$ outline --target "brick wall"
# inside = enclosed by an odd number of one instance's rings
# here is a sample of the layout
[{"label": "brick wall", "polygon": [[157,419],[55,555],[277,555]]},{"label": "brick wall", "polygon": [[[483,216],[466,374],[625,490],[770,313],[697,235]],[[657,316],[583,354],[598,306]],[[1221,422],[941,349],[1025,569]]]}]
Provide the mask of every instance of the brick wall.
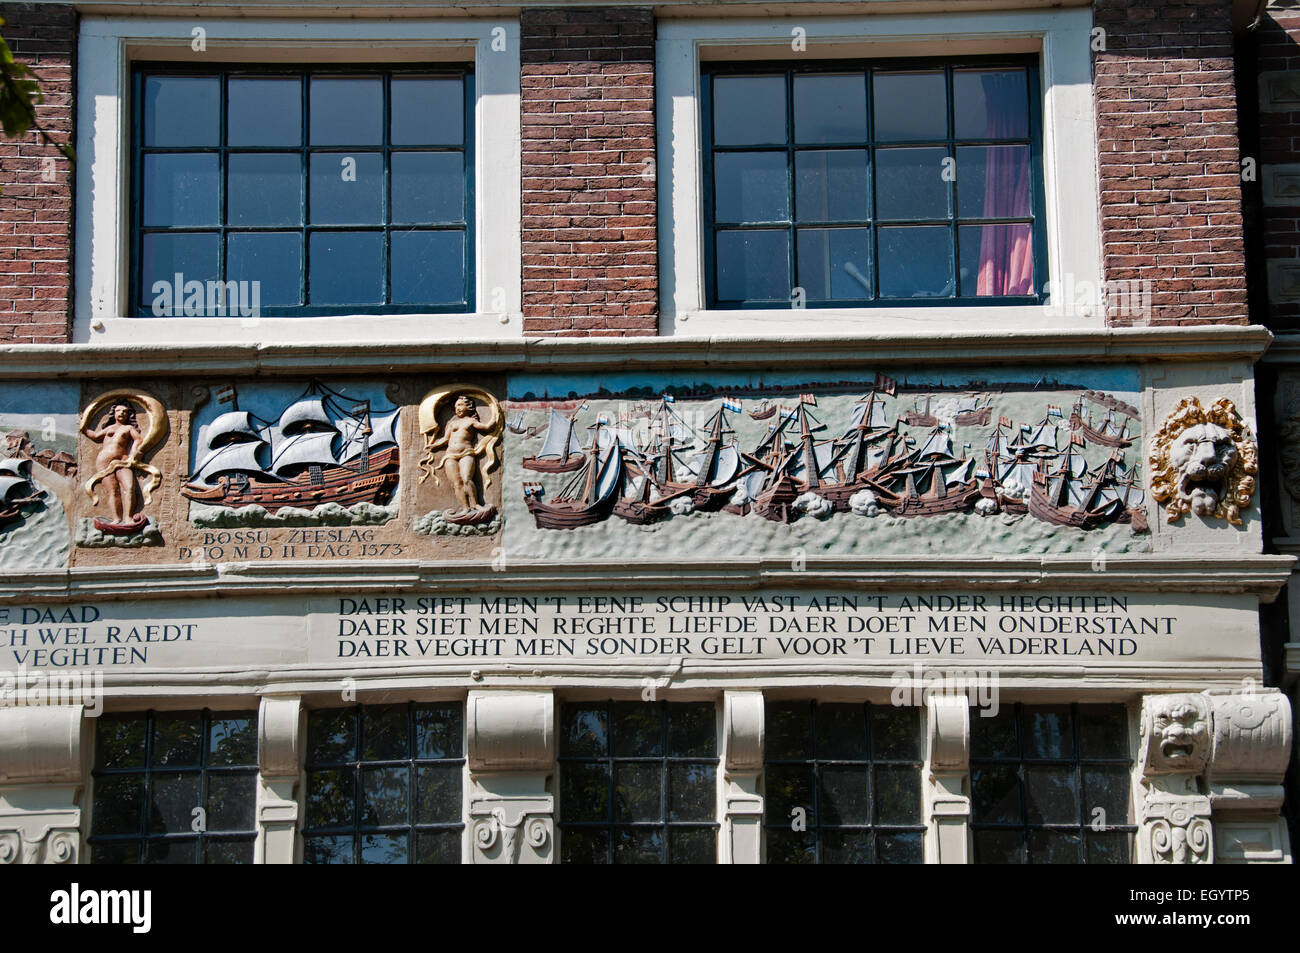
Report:
[{"label": "brick wall", "polygon": [[[1229,0],[1187,0],[1136,4],[1129,0],[1095,0],[1094,23],[1105,30],[1105,50],[1094,54],[1103,264],[1106,280],[1149,279],[1152,283],[1152,324],[1248,323],[1242,222],[1241,179]],[[1111,317],[1114,324],[1143,323],[1143,317]]]},{"label": "brick wall", "polygon": [[[1259,215],[1265,270],[1258,278],[1267,283],[1266,316],[1257,320],[1279,330],[1300,329],[1300,290],[1294,281],[1300,273],[1300,197],[1294,195],[1294,175],[1300,159],[1300,74],[1300,10],[1290,3],[1284,8],[1271,10],[1262,20],[1253,37],[1254,64],[1260,78],[1261,108],[1258,117],[1258,139],[1261,176],[1267,176],[1279,166],[1292,166],[1284,190],[1293,194],[1280,197],[1276,194],[1263,196]],[[1281,72],[1293,73],[1288,83],[1279,88],[1273,85]]]},{"label": "brick wall", "polygon": [[[70,340],[71,251],[73,214],[71,165],[54,148],[44,144],[34,130],[21,140],[0,140],[0,343],[61,343]],[[70,6],[2,3],[0,13],[6,22],[2,31],[16,59],[32,67],[44,93],[44,101],[37,109],[38,120],[61,143],[71,138],[73,125],[72,85],[76,30],[75,14]]]},{"label": "brick wall", "polygon": [[527,334],[631,335],[656,333],[658,304],[655,201],[654,158],[654,18],[648,9],[535,9],[522,12],[522,270],[524,329]]}]

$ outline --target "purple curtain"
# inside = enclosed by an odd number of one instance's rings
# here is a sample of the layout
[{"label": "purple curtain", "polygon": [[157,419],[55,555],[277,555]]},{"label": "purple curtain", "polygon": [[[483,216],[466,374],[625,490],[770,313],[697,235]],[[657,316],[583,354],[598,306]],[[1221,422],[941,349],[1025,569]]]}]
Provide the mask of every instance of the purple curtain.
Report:
[{"label": "purple curtain", "polygon": [[[977,282],[977,296],[1027,295],[1033,293],[1033,267],[1032,228],[1026,225],[983,225]],[[983,213],[986,217],[1011,217],[1027,215],[1029,208],[1029,168],[1027,147],[1004,146],[987,148],[986,184]],[[981,76],[987,107],[987,137],[998,138],[1024,134],[1025,106],[1016,77],[991,73]]]}]

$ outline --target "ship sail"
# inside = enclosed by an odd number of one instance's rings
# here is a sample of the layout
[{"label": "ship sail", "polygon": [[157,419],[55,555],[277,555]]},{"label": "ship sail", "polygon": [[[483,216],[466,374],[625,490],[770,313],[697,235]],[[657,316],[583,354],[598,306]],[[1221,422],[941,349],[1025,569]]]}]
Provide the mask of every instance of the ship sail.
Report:
[{"label": "ship sail", "polygon": [[24,480],[30,480],[31,461],[24,458],[5,458],[0,460],[0,476],[6,475]]},{"label": "ship sail", "polygon": [[946,477],[945,481],[947,486],[952,486],[967,483],[973,478],[972,473],[975,462],[973,458],[968,458],[949,472]]},{"label": "ship sail", "polygon": [[22,497],[31,495],[32,488],[28,480],[22,477],[6,476],[0,476],[0,502],[7,502]]},{"label": "ship sail", "polygon": [[315,426],[327,427],[335,430],[335,425],[324,405],[325,397],[305,397],[294,402],[282,413],[278,423],[279,429],[286,434],[311,429]]},{"label": "ship sail", "polygon": [[573,420],[551,408],[549,425],[543,446],[536,456],[540,458],[549,458],[566,459],[571,456],[581,454],[583,450],[573,425]]},{"label": "ship sail", "polygon": [[210,449],[237,439],[262,440],[262,434],[253,423],[251,415],[248,411],[230,411],[220,415],[208,425],[205,434],[205,441]]},{"label": "ship sail", "polygon": [[339,464],[332,446],[337,435],[333,432],[309,432],[287,437],[277,448],[270,469],[276,476],[283,477],[286,471],[294,468],[311,465],[334,466]]},{"label": "ship sail", "polygon": [[915,458],[919,460],[931,456],[952,457],[951,436],[946,431],[936,430],[929,437],[919,450],[915,454]]},{"label": "ship sail", "polygon": [[194,475],[190,477],[190,482],[212,484],[215,478],[224,473],[240,471],[265,475],[265,466],[259,458],[259,452],[265,444],[260,441],[246,441],[217,447],[201,463]]},{"label": "ship sail", "polygon": [[365,434],[365,418],[344,420],[342,427],[341,448],[338,457],[340,462],[350,461],[365,452],[372,452],[379,448],[397,444],[396,426],[401,410],[395,410],[390,413],[372,416],[370,422],[370,435]]}]

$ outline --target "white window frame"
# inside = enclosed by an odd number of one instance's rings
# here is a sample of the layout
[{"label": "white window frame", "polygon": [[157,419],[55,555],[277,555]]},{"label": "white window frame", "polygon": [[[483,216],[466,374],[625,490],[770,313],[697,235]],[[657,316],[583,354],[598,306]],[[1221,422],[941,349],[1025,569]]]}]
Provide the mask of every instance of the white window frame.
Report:
[{"label": "white window frame", "polygon": [[[661,334],[683,336],[849,334],[922,334],[946,331],[1083,328],[1104,327],[1097,169],[1091,62],[1091,8],[1034,12],[1001,12],[825,18],[793,16],[777,19],[659,20],[656,48]],[[703,255],[706,223],[702,201],[701,64],[705,60],[736,59],[796,62],[809,59],[968,55],[1009,52],[1041,52],[1043,144],[1048,275],[1054,286],[1072,291],[1069,303],[1054,293],[1049,303],[1028,305],[902,307],[729,310],[708,310]],[[796,39],[802,41],[806,50],[795,51]]]},{"label": "white window frame", "polygon": [[[522,339],[521,255],[520,30],[515,19],[361,20],[308,21],[195,19],[141,19],[86,17],[80,23],[77,88],[79,107],[73,341],[110,344],[390,342],[459,339]],[[473,60],[475,75],[475,313],[259,318],[202,318],[131,317],[130,288],[131,72],[133,61],[172,60],[188,63],[312,64],[333,62],[420,63]],[[197,50],[196,28],[203,28],[203,50]]]}]

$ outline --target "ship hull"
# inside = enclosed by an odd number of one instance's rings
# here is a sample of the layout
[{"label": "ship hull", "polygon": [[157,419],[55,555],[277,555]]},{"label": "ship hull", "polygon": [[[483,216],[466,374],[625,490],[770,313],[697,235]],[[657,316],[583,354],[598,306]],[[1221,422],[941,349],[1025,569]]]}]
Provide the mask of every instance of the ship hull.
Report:
[{"label": "ship hull", "polygon": [[751,511],[764,518],[778,523],[791,523],[797,519],[800,514],[792,506],[798,494],[795,487],[787,478],[783,478],[777,485],[759,494],[751,505]]},{"label": "ship hull", "polygon": [[922,414],[915,412],[908,412],[903,417],[904,422],[910,426],[931,428],[938,426],[939,422],[935,416],[928,414]]},{"label": "ship hull", "polygon": [[1036,482],[1032,489],[1028,505],[1028,512],[1036,518],[1051,524],[1087,530],[1095,528],[1105,520],[1103,516],[1070,506],[1056,506],[1048,500],[1045,489]]},{"label": "ship hull", "polygon": [[1124,438],[1104,434],[1085,423],[1080,429],[1088,440],[1110,448],[1125,448],[1131,446],[1132,441]]},{"label": "ship hull", "polygon": [[656,505],[637,500],[620,499],[616,501],[612,509],[612,514],[633,525],[646,525],[666,518],[671,512],[667,506]]},{"label": "ship hull", "polygon": [[770,418],[775,414],[777,407],[774,405],[760,411],[750,411],[749,414],[750,418],[754,420],[765,420]]},{"label": "ship hull", "polygon": [[572,454],[566,459],[555,459],[532,457],[524,457],[521,462],[524,468],[532,471],[546,473],[560,473],[577,471],[583,466],[586,458],[584,454]]},{"label": "ship hull", "polygon": [[253,478],[245,485],[234,483],[224,476],[216,486],[186,483],[181,489],[182,495],[191,500],[209,505],[235,508],[257,505],[272,513],[286,507],[310,508],[328,502],[347,507],[362,502],[382,504],[387,502],[398,483],[398,447],[392,447],[370,455],[368,468],[363,472],[344,467],[323,467],[321,483],[313,483],[307,472],[285,481],[263,482]]},{"label": "ship hull", "polygon": [[970,509],[981,494],[981,489],[977,482],[965,487],[951,490],[944,497],[931,497],[921,496],[915,497],[890,495],[881,498],[882,504],[891,515],[901,517],[929,516],[947,513],[962,512]]},{"label": "ship hull", "polygon": [[598,522],[606,518],[613,508],[614,502],[612,498],[588,504],[574,502],[542,503],[532,494],[525,497],[526,506],[535,519],[536,526],[540,529],[572,529]]},{"label": "ship hull", "polygon": [[31,496],[13,499],[0,506],[0,528],[19,522],[24,518],[24,509],[33,508],[37,504],[43,502],[46,493],[42,490]]},{"label": "ship hull", "polygon": [[991,406],[987,406],[974,412],[960,413],[956,414],[953,419],[955,424],[961,426],[985,426],[990,422],[991,416]]}]

